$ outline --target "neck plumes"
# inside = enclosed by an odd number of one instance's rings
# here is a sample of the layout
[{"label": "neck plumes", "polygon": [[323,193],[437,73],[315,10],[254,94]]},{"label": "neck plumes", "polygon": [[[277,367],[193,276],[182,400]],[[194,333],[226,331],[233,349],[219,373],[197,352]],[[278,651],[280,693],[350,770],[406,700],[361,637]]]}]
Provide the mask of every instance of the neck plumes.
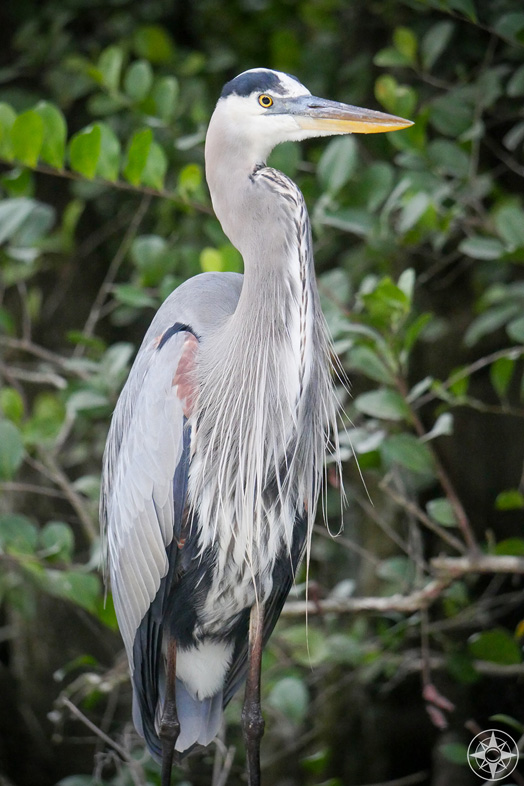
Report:
[{"label": "neck plumes", "polygon": [[243,255],[245,270],[243,287],[236,311],[202,344],[199,363],[200,389],[196,420],[200,457],[194,469],[194,499],[200,499],[198,514],[211,522],[206,547],[226,521],[246,561],[255,571],[276,552],[275,539],[290,549],[295,516],[305,513],[312,522],[317,500],[328,433],[334,422],[336,408],[332,388],[329,344],[315,286],[308,217],[301,192],[287,177],[252,160],[249,166],[238,163],[247,160],[241,155],[224,160],[207,143],[207,175],[215,210],[226,234]]}]

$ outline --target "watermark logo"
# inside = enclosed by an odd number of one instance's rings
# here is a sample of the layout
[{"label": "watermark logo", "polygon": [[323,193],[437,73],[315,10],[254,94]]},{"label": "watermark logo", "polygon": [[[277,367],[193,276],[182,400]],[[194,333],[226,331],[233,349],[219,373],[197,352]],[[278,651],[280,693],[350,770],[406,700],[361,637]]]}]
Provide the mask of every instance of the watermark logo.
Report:
[{"label": "watermark logo", "polygon": [[516,742],[510,735],[503,731],[494,729],[490,729],[481,732],[473,738],[468,748],[467,755],[468,764],[474,773],[485,780],[497,781],[505,778],[513,772],[519,760],[519,753]]}]

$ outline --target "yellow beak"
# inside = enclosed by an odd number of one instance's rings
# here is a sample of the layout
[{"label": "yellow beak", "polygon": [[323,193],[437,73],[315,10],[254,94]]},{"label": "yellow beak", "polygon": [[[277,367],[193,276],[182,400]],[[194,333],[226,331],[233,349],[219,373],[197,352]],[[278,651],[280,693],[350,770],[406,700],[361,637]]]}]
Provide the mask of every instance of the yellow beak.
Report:
[{"label": "yellow beak", "polygon": [[291,99],[287,108],[301,128],[308,131],[328,132],[333,134],[354,133],[379,133],[403,129],[413,125],[412,121],[377,111],[353,106],[312,96],[302,96],[295,99]]}]

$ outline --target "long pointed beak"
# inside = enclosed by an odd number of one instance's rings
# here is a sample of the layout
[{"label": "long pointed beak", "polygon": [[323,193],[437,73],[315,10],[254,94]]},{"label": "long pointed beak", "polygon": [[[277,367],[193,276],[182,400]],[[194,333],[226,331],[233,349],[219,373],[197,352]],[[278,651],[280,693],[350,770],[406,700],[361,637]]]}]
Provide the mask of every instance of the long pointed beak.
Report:
[{"label": "long pointed beak", "polygon": [[304,130],[322,133],[340,134],[349,133],[379,133],[403,129],[413,125],[412,121],[377,111],[362,108],[311,96],[301,96],[294,99],[290,99],[287,108],[299,126]]}]

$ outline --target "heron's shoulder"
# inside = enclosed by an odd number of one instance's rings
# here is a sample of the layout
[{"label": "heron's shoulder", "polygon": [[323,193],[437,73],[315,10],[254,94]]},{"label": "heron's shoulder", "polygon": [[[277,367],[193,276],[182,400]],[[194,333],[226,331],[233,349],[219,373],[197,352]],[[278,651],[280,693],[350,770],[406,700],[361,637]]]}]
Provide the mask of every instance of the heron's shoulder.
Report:
[{"label": "heron's shoulder", "polygon": [[194,331],[197,336],[204,335],[211,329],[215,328],[218,323],[232,314],[236,308],[242,287],[243,275],[236,273],[226,273],[210,272],[197,275],[187,280],[174,290],[166,299],[155,316],[148,332],[155,335],[159,335],[168,327],[176,323],[186,324]]}]

